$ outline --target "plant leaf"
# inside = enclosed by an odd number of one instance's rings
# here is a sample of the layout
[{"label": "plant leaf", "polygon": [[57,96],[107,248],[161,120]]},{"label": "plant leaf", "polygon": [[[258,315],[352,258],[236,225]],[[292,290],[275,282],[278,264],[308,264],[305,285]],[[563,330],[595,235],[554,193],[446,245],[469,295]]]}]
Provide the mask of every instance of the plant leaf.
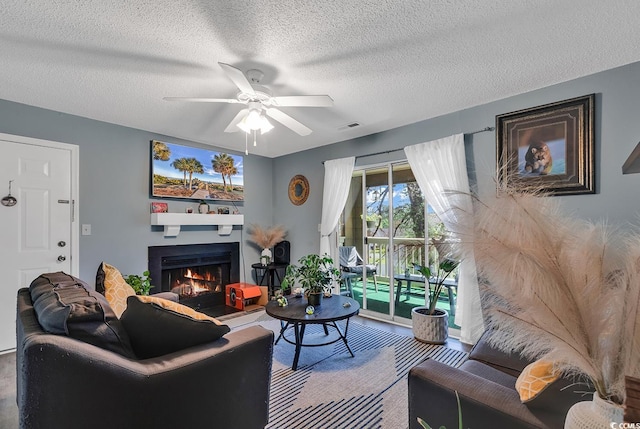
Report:
[{"label": "plant leaf", "polygon": [[432,429],[424,420],[419,417],[417,417],[417,420],[420,425],[425,429]]}]

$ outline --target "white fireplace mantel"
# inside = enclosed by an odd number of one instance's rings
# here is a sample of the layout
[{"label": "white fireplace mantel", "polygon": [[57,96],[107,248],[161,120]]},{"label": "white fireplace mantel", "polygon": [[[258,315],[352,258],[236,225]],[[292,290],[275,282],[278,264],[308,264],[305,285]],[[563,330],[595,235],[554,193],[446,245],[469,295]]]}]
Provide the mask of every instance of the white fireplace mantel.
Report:
[{"label": "white fireplace mantel", "polygon": [[164,226],[164,237],[174,237],[179,234],[182,225],[214,225],[218,226],[218,235],[230,235],[234,225],[244,225],[244,215],[240,214],[203,214],[171,213],[151,213],[151,225],[159,225]]}]

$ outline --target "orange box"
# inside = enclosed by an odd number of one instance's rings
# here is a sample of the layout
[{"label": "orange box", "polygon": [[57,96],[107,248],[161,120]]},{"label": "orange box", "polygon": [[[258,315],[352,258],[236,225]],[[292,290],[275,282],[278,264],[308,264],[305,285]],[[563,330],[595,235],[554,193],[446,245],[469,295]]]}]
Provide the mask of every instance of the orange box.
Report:
[{"label": "orange box", "polygon": [[234,283],[226,285],[225,301],[226,305],[240,310],[244,310],[246,306],[260,302],[262,297],[263,292],[259,286],[245,283]]}]

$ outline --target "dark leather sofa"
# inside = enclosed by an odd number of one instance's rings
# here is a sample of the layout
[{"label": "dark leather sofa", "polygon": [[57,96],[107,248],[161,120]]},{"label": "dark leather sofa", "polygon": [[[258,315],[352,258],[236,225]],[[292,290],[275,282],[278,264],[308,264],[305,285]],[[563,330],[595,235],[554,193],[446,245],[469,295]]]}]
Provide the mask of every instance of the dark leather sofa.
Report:
[{"label": "dark leather sofa", "polygon": [[526,404],[522,403],[515,387],[516,378],[530,362],[522,358],[516,353],[506,354],[490,346],[487,339],[490,332],[486,332],[470,352],[469,359],[457,368],[429,359],[411,369],[408,377],[409,419],[411,429],[422,429],[416,418],[420,417],[432,427],[444,426],[448,429],[458,429],[458,410],[455,391],[460,399],[464,428],[482,429],[507,428],[563,428],[567,411],[574,403],[590,399],[590,396],[583,396],[582,392],[590,390],[588,384],[576,383],[574,379],[562,378],[552,384],[537,398]]},{"label": "dark leather sofa", "polygon": [[273,345],[273,332],[257,326],[230,332],[218,340],[154,358],[139,360],[127,358],[119,354],[67,336],[50,334],[40,327],[28,288],[22,288],[17,294],[17,399],[21,428],[73,429],[78,428],[106,429],[149,428],[218,428],[233,429],[263,428],[268,423],[268,404]]}]

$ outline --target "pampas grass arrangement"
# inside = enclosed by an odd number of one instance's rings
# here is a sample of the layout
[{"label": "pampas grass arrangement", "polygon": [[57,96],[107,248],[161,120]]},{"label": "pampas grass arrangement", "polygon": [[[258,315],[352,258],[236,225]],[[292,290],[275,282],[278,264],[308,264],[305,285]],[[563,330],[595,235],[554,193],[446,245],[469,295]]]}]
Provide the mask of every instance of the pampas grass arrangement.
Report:
[{"label": "pampas grass arrangement", "polygon": [[253,223],[248,230],[249,239],[255,243],[263,249],[268,249],[274,246],[274,245],[283,241],[286,235],[286,231],[283,226],[279,225],[270,227],[263,227]]},{"label": "pampas grass arrangement", "polygon": [[483,303],[483,311],[490,327],[495,327],[491,342],[505,350],[522,350],[522,354],[532,359],[544,357],[556,362],[557,369],[576,375],[589,376],[600,398],[622,405],[625,397],[624,375],[640,376],[640,319],[638,313],[640,293],[640,234],[626,235],[605,223],[580,220],[563,214],[557,200],[531,191],[527,192],[512,192],[501,197],[485,201],[476,198],[473,215],[463,213],[459,232],[464,253],[475,257]]}]

